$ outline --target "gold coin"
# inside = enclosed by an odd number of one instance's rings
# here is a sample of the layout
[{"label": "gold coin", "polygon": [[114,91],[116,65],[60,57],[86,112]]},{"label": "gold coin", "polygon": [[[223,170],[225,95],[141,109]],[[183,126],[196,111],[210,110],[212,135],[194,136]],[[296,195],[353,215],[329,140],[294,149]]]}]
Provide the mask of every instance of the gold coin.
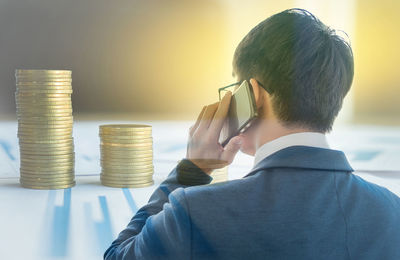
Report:
[{"label": "gold coin", "polygon": [[145,146],[152,146],[153,144],[154,143],[150,141],[132,140],[127,139],[123,140],[121,139],[117,141],[118,140],[102,139],[100,141],[101,144],[109,145],[108,144],[120,145],[128,145]]},{"label": "gold coin", "polygon": [[70,103],[60,104],[36,104],[32,103],[28,104],[21,104],[17,103],[17,108],[20,110],[30,109],[39,110],[45,110],[43,109],[50,110],[63,110],[68,109],[68,110],[72,109],[71,102]]},{"label": "gold coin", "polygon": [[152,162],[154,158],[150,155],[146,156],[130,156],[124,155],[126,156],[116,155],[111,155],[103,153],[100,156],[102,160],[119,161],[124,161],[129,160],[134,162],[147,161]]},{"label": "gold coin", "polygon": [[124,183],[139,184],[148,183],[153,181],[152,177],[150,177],[142,179],[138,179],[120,178],[107,178],[101,175],[100,176],[101,181],[104,181],[108,183]]},{"label": "gold coin", "polygon": [[21,134],[16,135],[18,136],[19,140],[21,140],[25,142],[50,142],[54,141],[67,139],[72,137],[72,135],[70,134],[60,135],[62,134],[42,135],[35,135]]},{"label": "gold coin", "polygon": [[69,95],[65,97],[45,97],[36,95],[32,96],[28,96],[16,96],[15,99],[16,104],[36,104],[40,105],[55,104],[68,104],[72,103],[71,96]]},{"label": "gold coin", "polygon": [[44,128],[40,128],[30,127],[32,128],[23,127],[20,125],[19,124],[18,130],[19,132],[24,133],[33,133],[31,134],[40,133],[52,133],[50,134],[57,133],[63,133],[67,134],[68,133],[72,133],[72,127],[56,128],[50,128],[48,127]]},{"label": "gold coin", "polygon": [[71,187],[75,185],[75,180],[69,181],[68,180],[55,182],[56,181],[50,182],[43,182],[25,181],[24,179],[20,178],[20,185],[26,188],[41,189],[61,189]]},{"label": "gold coin", "polygon": [[26,152],[30,152],[45,153],[43,152],[52,153],[64,153],[68,152],[69,153],[73,153],[74,151],[74,146],[56,147],[51,147],[41,146],[33,147],[27,146],[29,147],[24,146],[20,146],[20,151],[21,153]]},{"label": "gold coin", "polygon": [[54,75],[71,75],[73,71],[69,70],[52,70],[34,69],[17,69],[15,70],[15,74],[16,76],[23,75],[43,75],[47,76]]},{"label": "gold coin", "polygon": [[74,147],[74,146],[73,142],[67,143],[52,144],[44,143],[37,143],[39,144],[33,143],[24,143],[20,141],[20,148],[23,149],[33,150],[37,149],[38,150],[64,150],[73,149]]},{"label": "gold coin", "polygon": [[67,126],[62,127],[64,128],[45,127],[41,128],[36,128],[35,126],[30,128],[19,126],[18,129],[18,133],[22,134],[31,135],[57,135],[63,135],[72,134],[73,130],[72,126],[67,127]]},{"label": "gold coin", "polygon": [[24,84],[34,84],[53,83],[57,83],[72,84],[72,79],[67,77],[60,77],[56,78],[34,78],[36,79],[23,78],[17,79],[16,82],[17,88],[20,88],[21,83]]},{"label": "gold coin", "polygon": [[39,178],[51,176],[66,177],[74,176],[74,172],[73,170],[63,171],[46,172],[36,171],[21,171],[20,169],[20,174],[29,177],[37,177]]},{"label": "gold coin", "polygon": [[29,124],[21,123],[19,124],[18,125],[18,129],[24,131],[22,130],[29,129],[42,130],[46,131],[45,130],[60,129],[71,129],[72,132],[73,123],[63,124],[49,124],[51,125]]},{"label": "gold coin", "polygon": [[39,125],[62,125],[64,124],[68,126],[73,124],[73,118],[74,117],[70,116],[64,118],[56,117],[38,117],[30,118],[23,116],[18,116],[18,123],[21,124],[27,124],[32,125],[30,124]]},{"label": "gold coin", "polygon": [[108,134],[99,134],[100,139],[110,139],[121,140],[119,139],[126,140],[124,139],[133,140],[139,140],[148,139],[152,141],[152,133],[148,133],[138,132],[134,134],[112,134],[114,135]]},{"label": "gold coin", "polygon": [[152,178],[142,179],[144,180],[126,179],[107,179],[102,177],[100,178],[101,182],[103,182],[111,184],[143,184],[153,182],[153,180]]},{"label": "gold coin", "polygon": [[30,171],[35,171],[42,170],[45,172],[59,171],[72,170],[74,169],[74,162],[68,163],[59,164],[53,165],[52,164],[46,165],[41,165],[43,164],[38,165],[34,165],[30,163],[27,163],[21,162],[20,167],[21,170]]},{"label": "gold coin", "polygon": [[35,161],[30,159],[28,159],[20,158],[20,163],[21,167],[41,167],[45,166],[50,167],[70,167],[74,166],[74,159],[50,159],[46,160],[44,159]]},{"label": "gold coin", "polygon": [[122,160],[104,160],[102,157],[100,161],[101,163],[101,165],[106,165],[110,167],[117,166],[121,167],[124,166],[129,167],[133,167],[138,166],[136,167],[147,166],[153,166],[153,160],[140,161],[136,160],[137,161],[131,160],[126,160],[128,159]]},{"label": "gold coin", "polygon": [[58,106],[68,106],[68,108],[72,107],[72,103],[71,100],[67,101],[68,100],[54,101],[44,101],[36,99],[37,100],[32,99],[30,100],[25,99],[21,100],[17,100],[15,101],[17,106],[23,106],[28,107],[26,106],[39,107]]},{"label": "gold coin", "polygon": [[101,154],[101,160],[107,162],[112,162],[117,163],[121,162],[138,163],[151,163],[153,162],[153,158],[151,157],[138,158],[133,157],[123,158],[125,157],[109,156],[104,156],[104,154]]},{"label": "gold coin", "polygon": [[29,148],[46,148],[50,149],[55,148],[60,149],[73,147],[74,143],[72,139],[68,140],[64,141],[66,142],[54,143],[41,143],[29,142],[25,142],[20,140],[19,145],[20,143],[20,147]]},{"label": "gold coin", "polygon": [[153,164],[149,163],[151,164],[134,165],[120,164],[108,164],[107,162],[101,161],[100,160],[100,165],[104,167],[102,168],[109,169],[129,169],[134,170],[153,169]]},{"label": "gold coin", "polygon": [[152,179],[153,174],[143,175],[124,174],[116,174],[110,175],[102,173],[99,175],[103,178],[113,180],[115,179],[116,180],[125,178],[135,180],[139,180]]},{"label": "gold coin", "polygon": [[[139,157],[141,155],[145,156],[146,155],[152,155],[153,153],[153,149],[151,146],[147,147],[120,147],[114,146],[113,149],[109,149],[109,148],[102,146],[104,147],[100,147],[100,149],[101,153],[118,154],[125,153],[128,157],[128,155],[135,156],[135,155]],[[117,148],[122,148],[120,149]],[[125,148],[130,148],[128,149]]]},{"label": "gold coin", "polygon": [[27,183],[22,182],[20,181],[21,186],[25,188],[34,189],[41,189],[45,190],[48,189],[64,189],[73,187],[76,184],[75,181],[70,183],[64,184],[60,184],[42,185],[38,185]]},{"label": "gold coin", "polygon": [[38,177],[29,175],[30,174],[22,174],[21,173],[20,178],[24,179],[24,181],[35,182],[47,182],[62,181],[66,181],[70,182],[74,180],[76,176],[72,175],[67,175],[63,176],[55,175],[43,175]]},{"label": "gold coin", "polygon": [[151,176],[154,174],[154,170],[153,169],[143,170],[129,170],[131,169],[125,170],[108,169],[102,167],[101,172],[101,174],[108,176],[117,176],[121,175],[128,176],[133,176],[144,177]]},{"label": "gold coin", "polygon": [[117,147],[129,148],[148,149],[152,149],[152,147],[153,143],[136,143],[138,144],[133,143],[131,144],[127,143],[123,144],[122,143],[118,143],[102,142],[101,140],[101,144],[102,146]]},{"label": "gold coin", "polygon": [[19,144],[24,143],[41,144],[65,144],[73,142],[73,138],[61,139],[63,138],[57,138],[59,139],[42,140],[20,140]]},{"label": "gold coin", "polygon": [[20,176],[22,176],[28,178],[41,178],[46,179],[46,178],[50,179],[59,178],[74,178],[74,172],[70,170],[71,171],[57,172],[53,172],[27,171],[20,171]]},{"label": "gold coin", "polygon": [[122,169],[110,169],[102,167],[102,173],[105,175],[115,175],[124,174],[142,176],[147,176],[151,174],[154,174],[154,170],[153,169],[141,170]]},{"label": "gold coin", "polygon": [[29,156],[27,155],[23,157],[20,158],[21,163],[24,162],[28,163],[32,165],[35,164],[47,163],[51,164],[50,163],[64,164],[62,163],[68,164],[72,163],[74,159],[74,156],[72,155],[66,154],[68,155],[60,155],[56,156],[54,155],[50,156],[30,155]]},{"label": "gold coin", "polygon": [[35,136],[43,136],[52,135],[56,136],[63,135],[71,135],[73,130],[72,128],[45,128],[39,129],[31,128],[31,129],[19,127],[18,130],[18,134],[24,136],[22,135]]},{"label": "gold coin", "polygon": [[55,83],[72,84],[72,79],[69,77],[37,77],[33,78],[25,77],[19,77],[21,78],[17,78],[16,83],[17,88],[19,88],[24,84],[26,85],[31,84],[35,84],[37,85],[42,84]]},{"label": "gold coin", "polygon": [[54,89],[53,90],[37,89],[28,90],[22,89],[18,89],[18,94],[25,94],[29,93],[38,94],[72,94],[73,92],[73,90],[71,89],[62,89],[58,90]]},{"label": "gold coin", "polygon": [[40,113],[40,115],[45,114],[68,114],[72,113],[73,109],[69,106],[64,106],[66,107],[56,108],[53,109],[51,108],[42,107],[44,108],[33,107],[29,109],[22,109],[18,107],[17,108],[17,112],[20,111],[26,114]]},{"label": "gold coin", "polygon": [[137,184],[123,183],[114,183],[110,182],[102,181],[102,185],[110,187],[119,188],[138,188],[149,187],[153,185],[154,183],[153,181],[148,183]]},{"label": "gold coin", "polygon": [[148,158],[153,157],[153,151],[152,149],[148,150],[144,149],[124,150],[111,150],[103,148],[100,148],[100,154],[104,155],[104,156],[120,158]]},{"label": "gold coin", "polygon": [[105,161],[116,162],[121,162],[129,161],[133,163],[134,162],[147,162],[152,163],[154,158],[152,156],[144,157],[129,157],[113,156],[101,154],[100,156],[101,160]]},{"label": "gold coin", "polygon": [[135,154],[139,155],[144,154],[152,154],[153,152],[153,150],[151,146],[147,147],[128,147],[124,146],[112,145],[104,144],[106,145],[100,144],[100,150],[105,152],[116,153],[128,153],[133,155]]},{"label": "gold coin", "polygon": [[74,151],[73,150],[72,148],[68,149],[61,150],[51,149],[43,149],[39,150],[39,149],[36,150],[32,149],[28,149],[20,148],[20,157],[23,157],[33,155],[41,156],[54,155],[65,155],[69,154]]},{"label": "gold coin", "polygon": [[52,85],[48,84],[42,84],[44,83],[37,84],[33,84],[17,85],[17,92],[25,92],[23,91],[29,92],[33,91],[34,92],[42,90],[47,90],[45,91],[52,90],[63,91],[65,90],[72,91],[72,87],[71,84],[67,84],[59,85],[61,84],[55,85],[52,81]]},{"label": "gold coin", "polygon": [[24,81],[17,81],[16,84],[17,88],[21,88],[38,87],[71,87],[71,81],[61,81],[63,82],[57,81],[50,81],[42,82],[34,81],[30,82]]},{"label": "gold coin", "polygon": [[52,103],[67,103],[71,102],[71,95],[67,95],[63,97],[48,97],[41,95],[26,95],[24,96],[17,96],[15,97],[15,101],[18,103],[36,103],[40,104],[45,103],[43,104]]},{"label": "gold coin", "polygon": [[131,136],[133,137],[125,136],[120,137],[106,136],[100,136],[100,140],[104,142],[117,143],[121,142],[122,143],[128,142],[139,143],[151,143],[153,142],[153,138],[152,137],[148,137],[142,138],[144,137]]},{"label": "gold coin", "polygon": [[57,171],[49,172],[31,171],[23,171],[25,172],[21,172],[21,175],[28,178],[45,178],[48,176],[53,176],[63,178],[68,178],[66,177],[72,178],[70,177],[74,178],[74,171]]},{"label": "gold coin", "polygon": [[25,118],[34,117],[41,117],[43,121],[51,121],[58,117],[72,117],[72,112],[65,113],[53,112],[47,113],[41,112],[38,112],[34,113],[28,113],[18,114],[17,117],[18,120],[24,120]]},{"label": "gold coin", "polygon": [[74,167],[65,168],[63,169],[49,168],[45,168],[33,167],[29,168],[25,167],[21,167],[20,170],[21,171],[25,172],[23,173],[38,174],[70,174],[74,173]]},{"label": "gold coin", "polygon": [[73,159],[58,159],[39,160],[35,162],[32,160],[25,159],[21,158],[20,161],[20,167],[23,167],[24,169],[32,167],[33,168],[38,168],[42,167],[53,168],[60,167],[60,169],[63,167],[69,167],[69,168],[73,167],[75,163]]},{"label": "gold coin", "polygon": [[32,179],[27,180],[22,178],[20,178],[20,182],[22,182],[27,185],[35,185],[40,186],[49,185],[57,185],[66,184],[70,183],[74,181],[74,179],[70,180],[67,179],[63,180],[43,181],[45,180],[30,180]]},{"label": "gold coin", "polygon": [[[72,158],[76,155],[75,154],[74,152],[69,153],[71,154],[61,155],[53,155],[39,156],[33,155],[32,158],[40,157],[39,158],[39,159],[44,158],[42,159],[49,158],[57,158],[61,159],[66,158]],[[30,158],[32,157],[27,157]]]},{"label": "gold coin", "polygon": [[21,98],[25,99],[32,98],[39,100],[43,100],[59,98],[67,98],[71,99],[71,93],[38,93],[24,92],[20,92],[16,91],[15,94],[16,98]]},{"label": "gold coin", "polygon": [[49,113],[54,112],[59,113],[63,112],[64,113],[68,113],[72,112],[72,107],[71,105],[67,105],[49,106],[34,106],[36,105],[19,106],[17,104],[17,112],[30,113],[36,113],[40,112]]},{"label": "gold coin", "polygon": [[60,136],[56,136],[52,135],[54,136],[38,136],[34,137],[18,136],[18,137],[21,143],[22,142],[29,143],[27,142],[33,143],[46,144],[50,144],[58,142],[63,142],[61,141],[67,140],[67,137],[71,138],[71,135],[64,137]]},{"label": "gold coin", "polygon": [[56,124],[71,123],[73,122],[73,118],[72,116],[62,117],[57,116],[53,117],[36,117],[22,116],[18,116],[18,122],[20,123],[31,124],[29,123],[38,124],[44,124],[49,125]]},{"label": "gold coin", "polygon": [[113,130],[122,131],[129,131],[141,129],[151,129],[151,127],[150,125],[138,124],[108,124],[104,125],[100,125],[100,129],[105,130],[110,130],[115,131]]},{"label": "gold coin", "polygon": [[34,183],[48,184],[63,183],[69,183],[73,181],[74,181],[74,177],[72,175],[72,179],[71,177],[65,178],[64,177],[60,178],[51,179],[37,178],[31,178],[24,176],[20,176],[20,181],[21,179],[25,182]]},{"label": "gold coin", "polygon": [[59,136],[52,135],[50,136],[27,136],[18,136],[20,142],[24,142],[26,143],[31,142],[29,143],[51,144],[56,142],[59,141],[67,140],[67,138],[71,138],[71,135],[66,135],[65,137],[58,135]]},{"label": "gold coin", "polygon": [[106,136],[115,137],[113,136],[120,137],[129,137],[127,138],[138,137],[140,138],[145,137],[151,137],[152,135],[152,131],[150,130],[141,130],[120,132],[114,131],[114,132],[107,130],[100,130],[99,132],[99,136]]},{"label": "gold coin", "polygon": [[62,167],[65,167],[65,169],[73,169],[74,167],[74,163],[73,161],[67,162],[69,161],[59,162],[55,161],[57,160],[50,160],[46,162],[39,162],[35,163],[24,161],[20,161],[20,166],[23,170],[27,170],[31,169],[31,171],[36,171],[39,169],[43,169],[43,168],[47,169],[46,172],[58,171],[56,169],[63,170]]},{"label": "gold coin", "polygon": [[20,183],[22,182],[26,185],[33,185],[42,186],[49,185],[47,186],[53,185],[57,185],[66,184],[74,182],[74,179],[55,180],[50,181],[38,180],[34,180],[30,179],[28,180],[21,178],[20,179]]}]

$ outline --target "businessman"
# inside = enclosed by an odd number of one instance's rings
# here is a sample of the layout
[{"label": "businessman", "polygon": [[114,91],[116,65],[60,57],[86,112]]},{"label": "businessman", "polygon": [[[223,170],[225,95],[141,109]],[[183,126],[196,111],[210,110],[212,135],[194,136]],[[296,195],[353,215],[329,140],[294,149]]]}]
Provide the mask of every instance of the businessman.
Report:
[{"label": "businessman", "polygon": [[[227,93],[221,101],[204,107],[196,122],[190,130],[186,156],[155,191],[146,205],[140,209],[105,253],[104,259],[336,259],[400,259],[400,198],[384,188],[368,182],[355,175],[343,152],[331,149],[324,134],[330,131],[335,118],[352,83],[354,67],[351,47],[332,30],[307,11],[298,9],[290,9],[274,15],[260,23],[247,34],[237,47],[233,61],[233,70],[238,82],[248,80],[252,87],[259,116],[245,132],[235,137],[223,148],[218,142],[220,132],[226,117],[232,93]],[[212,179],[208,174],[214,169],[231,163],[238,150],[254,156],[254,167],[244,178],[215,185],[208,185]]]}]

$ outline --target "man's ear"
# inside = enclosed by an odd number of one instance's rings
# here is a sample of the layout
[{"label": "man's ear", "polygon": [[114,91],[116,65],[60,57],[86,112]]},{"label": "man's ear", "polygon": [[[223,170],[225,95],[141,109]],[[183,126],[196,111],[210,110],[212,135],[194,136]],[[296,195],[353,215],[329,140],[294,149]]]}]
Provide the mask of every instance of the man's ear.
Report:
[{"label": "man's ear", "polygon": [[254,95],[257,108],[258,108],[262,107],[263,103],[263,96],[261,92],[262,90],[262,88],[254,78],[251,78],[250,80],[250,84],[252,88]]}]

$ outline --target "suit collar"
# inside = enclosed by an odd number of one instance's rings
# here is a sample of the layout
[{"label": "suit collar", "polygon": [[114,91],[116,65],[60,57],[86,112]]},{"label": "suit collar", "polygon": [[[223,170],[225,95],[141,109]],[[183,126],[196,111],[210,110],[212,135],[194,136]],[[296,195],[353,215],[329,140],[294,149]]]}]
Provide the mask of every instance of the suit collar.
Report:
[{"label": "suit collar", "polygon": [[260,170],[272,168],[292,168],[315,169],[319,170],[342,171],[351,172],[353,170],[346,158],[345,154],[341,151],[316,147],[302,146],[291,146],[278,151],[265,158],[255,165],[251,172],[247,176],[251,175]]}]

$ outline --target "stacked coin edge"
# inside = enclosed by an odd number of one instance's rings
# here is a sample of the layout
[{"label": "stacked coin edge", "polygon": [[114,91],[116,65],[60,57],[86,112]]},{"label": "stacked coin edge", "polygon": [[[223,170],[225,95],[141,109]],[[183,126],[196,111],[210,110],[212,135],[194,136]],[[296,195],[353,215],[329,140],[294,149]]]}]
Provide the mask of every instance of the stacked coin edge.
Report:
[{"label": "stacked coin edge", "polygon": [[72,133],[73,120],[72,113],[71,96],[72,90],[71,81],[71,71],[63,70],[16,70],[16,99],[18,123],[18,133],[20,152],[20,182],[23,187],[35,189],[61,189],[71,187],[75,185],[74,167],[74,147]]},{"label": "stacked coin edge", "polygon": [[106,186],[121,188],[137,188],[150,186],[154,184],[153,177],[154,170],[153,163],[153,150],[152,129],[150,125],[128,124],[110,124],[106,125],[100,125],[99,129],[100,145],[100,162],[102,170],[100,177],[101,183]]}]

